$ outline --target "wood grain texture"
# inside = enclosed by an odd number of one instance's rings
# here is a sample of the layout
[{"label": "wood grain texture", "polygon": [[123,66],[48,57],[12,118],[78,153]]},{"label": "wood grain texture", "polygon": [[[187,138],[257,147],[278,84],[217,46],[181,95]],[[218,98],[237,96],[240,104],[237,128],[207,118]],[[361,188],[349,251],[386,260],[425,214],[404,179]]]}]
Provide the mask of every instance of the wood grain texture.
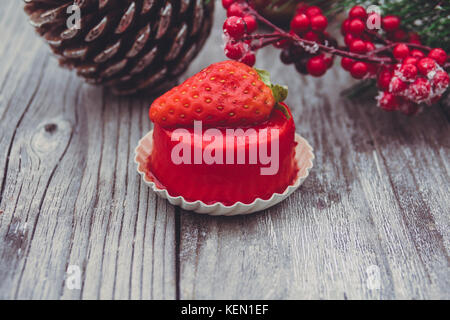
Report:
[{"label": "wood grain texture", "polygon": [[[103,89],[87,85],[71,73],[60,68],[28,24],[19,2],[8,0],[0,3],[0,27],[2,31],[0,56],[0,299],[220,299],[450,299],[449,241],[450,235],[449,157],[450,151],[449,103],[435,107],[414,118],[378,111],[371,99],[350,101],[340,96],[342,89],[349,87],[352,81],[338,66],[321,79],[299,76],[293,69],[280,63],[275,50],[260,52],[257,66],[270,69],[273,79],[290,87],[288,103],[293,109],[298,131],[315,149],[315,166],[303,186],[284,202],[266,211],[245,217],[215,218],[182,211],[159,199],[141,182],[133,161],[135,145],[150,128],[147,113],[152,97],[116,98]],[[225,15],[218,5],[214,30],[205,48],[183,77],[188,77],[210,63],[224,59],[221,47],[221,27]],[[82,286],[80,290],[69,290],[65,284],[67,267],[71,265],[81,266]],[[368,266],[379,267],[381,277],[380,290],[368,287]]]}]

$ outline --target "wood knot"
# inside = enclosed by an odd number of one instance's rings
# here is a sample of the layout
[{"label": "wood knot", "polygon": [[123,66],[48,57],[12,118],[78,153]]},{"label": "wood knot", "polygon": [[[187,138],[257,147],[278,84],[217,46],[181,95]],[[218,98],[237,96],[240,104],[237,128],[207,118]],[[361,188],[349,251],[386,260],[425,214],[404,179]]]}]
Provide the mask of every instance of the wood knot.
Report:
[{"label": "wood knot", "polygon": [[52,123],[50,124],[46,124],[44,127],[45,131],[49,133],[52,133],[57,130],[58,126],[56,124]]}]

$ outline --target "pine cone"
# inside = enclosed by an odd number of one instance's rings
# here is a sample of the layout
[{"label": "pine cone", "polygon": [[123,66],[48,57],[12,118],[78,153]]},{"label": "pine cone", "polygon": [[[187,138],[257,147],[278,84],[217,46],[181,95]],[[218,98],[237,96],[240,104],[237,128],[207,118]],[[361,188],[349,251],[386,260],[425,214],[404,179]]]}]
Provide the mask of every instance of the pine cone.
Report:
[{"label": "pine cone", "polygon": [[[29,16],[32,24],[40,35],[48,42],[53,51],[59,58],[61,66],[76,69],[78,75],[86,79],[89,83],[106,85],[118,94],[131,94],[145,89],[150,93],[158,91],[172,82],[187,69],[189,64],[203,46],[211,30],[214,7],[214,0],[59,0],[25,0],[25,11]],[[75,5],[81,10],[80,28],[68,28],[68,21],[74,11],[68,8]]]}]

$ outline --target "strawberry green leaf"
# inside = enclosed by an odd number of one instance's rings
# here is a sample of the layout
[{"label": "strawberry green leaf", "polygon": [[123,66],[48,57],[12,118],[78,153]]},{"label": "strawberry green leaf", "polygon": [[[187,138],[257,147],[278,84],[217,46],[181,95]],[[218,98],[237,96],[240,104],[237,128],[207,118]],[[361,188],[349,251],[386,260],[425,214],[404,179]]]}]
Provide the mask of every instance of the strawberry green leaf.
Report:
[{"label": "strawberry green leaf", "polygon": [[272,92],[274,97],[277,102],[282,102],[287,98],[288,94],[288,88],[287,86],[277,85],[272,85]]},{"label": "strawberry green leaf", "polygon": [[277,103],[284,101],[287,98],[288,94],[288,87],[286,86],[279,85],[275,84],[275,85],[271,83],[270,77],[270,73],[268,71],[259,69],[255,69],[259,75],[261,80],[262,81],[269,87],[271,88],[274,97]]}]

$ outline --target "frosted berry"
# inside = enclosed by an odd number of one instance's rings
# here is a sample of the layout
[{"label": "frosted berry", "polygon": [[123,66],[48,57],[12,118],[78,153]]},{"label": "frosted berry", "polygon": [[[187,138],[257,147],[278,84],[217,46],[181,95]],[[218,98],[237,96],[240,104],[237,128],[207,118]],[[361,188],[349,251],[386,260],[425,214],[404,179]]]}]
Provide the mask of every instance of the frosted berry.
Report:
[{"label": "frosted berry", "polygon": [[310,25],[310,20],[306,14],[297,14],[292,20],[290,26],[293,31],[298,34],[305,32],[309,29]]},{"label": "frosted berry", "polygon": [[367,17],[367,13],[363,6],[357,5],[355,5],[349,12],[349,17],[352,18],[356,18],[360,19],[364,21]]},{"label": "frosted berry", "polygon": [[400,20],[397,16],[389,15],[391,16],[386,16],[382,18],[382,25],[384,30],[388,32],[392,32],[397,30],[399,28],[400,24]]},{"label": "frosted berry", "polygon": [[344,70],[349,71],[351,70],[351,68],[355,62],[356,61],[352,59],[347,57],[343,57],[341,61],[341,65]]},{"label": "frosted berry", "polygon": [[367,75],[368,71],[368,67],[366,63],[357,61],[359,62],[357,62],[354,63],[350,70],[351,75],[355,78],[357,79],[361,79],[363,78]]},{"label": "frosted berry", "polygon": [[246,31],[246,27],[244,19],[240,17],[235,16],[231,16],[225,20],[223,27],[224,32],[232,38],[235,39],[240,39],[245,35]]},{"label": "frosted berry", "polygon": [[323,57],[321,56],[316,56],[308,60],[307,65],[307,69],[308,73],[312,75],[317,77],[321,76],[325,73],[327,69],[327,65]]},{"label": "frosted berry", "polygon": [[254,53],[250,52],[248,52],[248,53],[244,55],[240,62],[241,62],[251,67],[255,65],[256,61],[256,57]]},{"label": "frosted berry", "polygon": [[405,91],[407,88],[407,84],[398,77],[393,77],[389,85],[389,90],[390,92],[396,94],[394,95],[398,95]]},{"label": "frosted berry", "polygon": [[406,80],[412,80],[417,77],[418,71],[418,70],[416,66],[412,64],[408,63],[403,63],[399,70],[400,75]]},{"label": "frosted berry", "polygon": [[312,17],[311,16],[310,22],[312,30],[317,31],[324,31],[326,28],[328,24],[328,21],[326,17],[322,15],[317,15]]},{"label": "frosted berry", "polygon": [[432,83],[433,89],[439,93],[443,93],[448,87],[450,83],[450,76],[444,71],[439,70],[441,71],[437,71],[435,75],[431,81]]},{"label": "frosted berry", "polygon": [[417,64],[418,69],[422,74],[426,76],[429,72],[434,70],[436,67],[436,63],[433,59],[427,57],[427,58],[421,58]]},{"label": "frosted berry", "polygon": [[357,36],[362,34],[363,33],[365,29],[365,25],[363,21],[359,19],[352,19],[350,22],[349,26],[349,30],[352,34]]},{"label": "frosted berry", "polygon": [[320,8],[316,6],[310,6],[312,7],[308,7],[305,12],[307,16],[311,18],[312,17],[323,14]]},{"label": "frosted berry", "polygon": [[230,17],[234,16],[243,17],[244,15],[244,8],[241,4],[234,2],[228,7],[227,12],[227,16]]},{"label": "frosted berry", "polygon": [[387,92],[382,92],[377,98],[379,107],[386,111],[396,111],[399,106],[400,105],[399,100],[394,94]]},{"label": "frosted berry", "polygon": [[439,48],[434,48],[429,52],[428,57],[435,60],[440,66],[444,65],[447,59],[447,55],[445,51],[443,49]]},{"label": "frosted berry", "polygon": [[431,91],[431,85],[429,81],[427,79],[423,78],[418,78],[409,86],[408,91],[408,97],[413,101],[417,103],[419,103],[423,102],[429,98]]},{"label": "frosted berry", "polygon": [[402,60],[408,56],[410,52],[409,49],[409,47],[405,44],[401,43],[401,44],[396,45],[393,51],[393,54],[396,59],[401,60]]},{"label": "frosted berry", "polygon": [[359,39],[355,40],[350,44],[350,50],[351,52],[360,53],[365,53],[367,48],[366,45],[366,43],[362,40],[357,40]]},{"label": "frosted berry", "polygon": [[226,45],[225,46],[225,54],[228,58],[233,60],[237,60],[241,59],[244,55],[246,51],[245,44],[242,42],[240,42],[228,41]]}]

